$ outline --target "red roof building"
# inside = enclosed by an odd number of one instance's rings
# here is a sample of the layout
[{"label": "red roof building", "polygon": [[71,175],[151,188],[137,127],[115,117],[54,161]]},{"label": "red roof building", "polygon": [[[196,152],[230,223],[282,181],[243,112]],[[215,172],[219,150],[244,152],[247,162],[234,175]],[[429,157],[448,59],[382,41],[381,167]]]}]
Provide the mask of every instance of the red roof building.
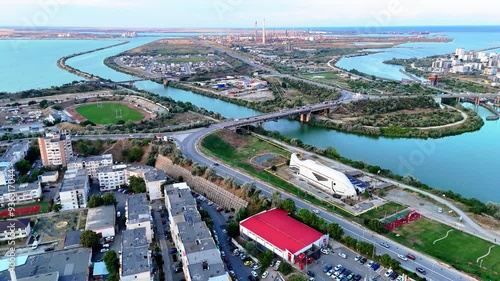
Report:
[{"label": "red roof building", "polygon": [[309,249],[314,245],[321,247],[327,246],[329,239],[328,235],[320,232],[298,221],[287,215],[286,211],[279,209],[274,209],[262,212],[244,220],[240,224],[240,232],[244,237],[249,238],[286,260],[293,262],[295,256]]}]

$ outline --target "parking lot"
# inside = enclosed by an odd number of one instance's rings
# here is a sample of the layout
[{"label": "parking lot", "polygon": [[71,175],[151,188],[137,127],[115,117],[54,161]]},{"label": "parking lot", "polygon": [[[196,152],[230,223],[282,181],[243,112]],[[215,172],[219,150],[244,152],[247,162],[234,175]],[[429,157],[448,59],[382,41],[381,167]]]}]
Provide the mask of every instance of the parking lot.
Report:
[{"label": "parking lot", "polygon": [[[381,266],[375,271],[368,266],[370,259],[369,259],[363,264],[355,260],[357,254],[351,250],[344,247],[336,247],[328,254],[322,254],[320,259],[304,267],[303,273],[309,271],[313,273],[315,280],[322,281],[327,281],[336,280],[324,272],[324,268],[330,265],[334,267],[340,264],[344,269],[351,271],[354,275],[359,274],[361,278],[360,280],[383,280],[390,280],[384,277],[385,269]],[[345,254],[345,258],[339,256],[339,252]]]}]

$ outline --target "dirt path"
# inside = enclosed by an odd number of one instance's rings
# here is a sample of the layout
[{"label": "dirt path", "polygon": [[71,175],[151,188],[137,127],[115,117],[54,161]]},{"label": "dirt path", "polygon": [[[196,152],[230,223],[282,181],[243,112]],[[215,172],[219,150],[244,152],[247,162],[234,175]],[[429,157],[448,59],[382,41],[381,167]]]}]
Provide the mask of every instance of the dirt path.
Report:
[{"label": "dirt path", "polygon": [[442,125],[438,126],[428,127],[417,127],[417,129],[424,130],[439,129],[452,127],[459,126],[466,122],[468,119],[469,118],[467,114],[464,112],[460,110],[447,105],[445,105],[446,107],[459,111],[461,114],[463,119],[459,121],[449,124]]}]

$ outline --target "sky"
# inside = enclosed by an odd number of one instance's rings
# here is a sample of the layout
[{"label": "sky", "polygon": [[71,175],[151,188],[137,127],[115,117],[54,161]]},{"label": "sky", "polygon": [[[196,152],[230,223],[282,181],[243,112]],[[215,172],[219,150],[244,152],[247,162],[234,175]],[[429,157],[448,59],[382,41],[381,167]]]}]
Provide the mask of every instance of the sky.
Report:
[{"label": "sky", "polygon": [[388,26],[429,26],[452,25],[500,25],[500,12],[496,0],[477,0],[469,3],[456,1],[434,0],[308,0],[188,0],[181,1],[162,0],[0,0],[0,26],[42,27],[47,26],[88,27],[187,28],[252,28],[257,20],[260,26],[265,17],[267,27],[299,27]]}]

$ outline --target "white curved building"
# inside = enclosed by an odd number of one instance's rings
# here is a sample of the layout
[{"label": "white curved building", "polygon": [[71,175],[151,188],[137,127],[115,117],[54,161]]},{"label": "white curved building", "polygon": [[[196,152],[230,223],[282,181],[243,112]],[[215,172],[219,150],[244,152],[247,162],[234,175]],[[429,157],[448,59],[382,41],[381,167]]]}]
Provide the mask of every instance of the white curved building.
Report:
[{"label": "white curved building", "polygon": [[319,164],[312,160],[300,160],[296,154],[292,154],[291,157],[289,166],[292,170],[306,179],[311,183],[332,195],[341,196],[341,197],[356,196],[357,194],[355,187],[350,181],[345,174],[326,166]]}]

